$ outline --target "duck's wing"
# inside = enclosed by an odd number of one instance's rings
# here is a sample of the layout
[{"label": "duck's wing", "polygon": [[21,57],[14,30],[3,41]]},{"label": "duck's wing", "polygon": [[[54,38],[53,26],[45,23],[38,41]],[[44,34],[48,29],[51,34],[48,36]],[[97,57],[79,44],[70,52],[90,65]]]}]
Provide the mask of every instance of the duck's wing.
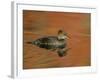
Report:
[{"label": "duck's wing", "polygon": [[53,44],[55,40],[56,40],[58,39],[54,36],[50,36],[46,37],[40,38],[36,40],[32,43],[35,43],[33,44],[39,46],[41,48],[51,49],[53,47],[52,44]]},{"label": "duck's wing", "polygon": [[36,40],[33,42],[42,43],[40,44],[44,43],[42,44],[49,43],[50,43],[54,41],[55,40],[57,40],[57,37],[53,36],[49,36],[47,37],[43,37]]}]

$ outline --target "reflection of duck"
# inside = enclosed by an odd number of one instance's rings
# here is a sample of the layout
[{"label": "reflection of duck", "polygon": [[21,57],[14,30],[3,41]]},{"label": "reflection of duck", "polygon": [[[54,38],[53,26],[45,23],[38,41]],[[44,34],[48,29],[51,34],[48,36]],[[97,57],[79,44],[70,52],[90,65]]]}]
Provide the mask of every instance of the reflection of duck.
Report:
[{"label": "reflection of duck", "polygon": [[61,57],[65,55],[67,50],[66,47],[66,37],[67,39],[66,33],[61,30],[58,31],[58,36],[51,36],[40,38],[36,40],[31,42],[26,42],[34,45],[35,45],[41,48],[44,48],[50,50],[56,51],[57,50],[58,55]]}]

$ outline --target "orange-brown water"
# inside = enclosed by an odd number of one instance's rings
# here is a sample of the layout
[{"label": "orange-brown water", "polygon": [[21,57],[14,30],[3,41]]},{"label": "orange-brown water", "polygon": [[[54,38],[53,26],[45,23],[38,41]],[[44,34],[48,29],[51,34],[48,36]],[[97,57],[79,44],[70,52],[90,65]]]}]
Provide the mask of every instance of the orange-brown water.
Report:
[{"label": "orange-brown water", "polygon": [[[85,66],[87,66],[91,65],[91,61],[90,42],[90,37],[91,39],[90,32],[90,14],[88,13],[76,13],[54,12],[32,11],[24,10],[23,13],[23,27],[24,35],[23,33],[24,38],[23,49],[24,49],[23,56],[23,69],[27,69],[42,68],[49,68],[66,67]],[[38,47],[34,45],[28,44],[26,42],[34,40],[38,38],[44,37],[47,36],[56,36],[58,31],[58,30],[62,29],[66,32],[67,32],[69,37],[71,38],[66,41],[66,44],[67,42],[69,48],[71,48],[68,52],[68,54],[67,55],[63,57],[59,57],[57,53],[55,51],[51,51],[44,49]]]}]

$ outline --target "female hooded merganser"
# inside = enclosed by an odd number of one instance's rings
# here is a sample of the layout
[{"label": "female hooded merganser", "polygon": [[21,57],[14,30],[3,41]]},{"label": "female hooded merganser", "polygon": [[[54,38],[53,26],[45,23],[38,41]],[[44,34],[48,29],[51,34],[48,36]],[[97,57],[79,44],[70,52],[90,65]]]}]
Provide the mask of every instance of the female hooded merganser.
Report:
[{"label": "female hooded merganser", "polygon": [[56,51],[56,49],[58,54],[61,58],[62,57],[66,55],[66,51],[69,49],[66,49],[66,40],[67,36],[66,33],[61,30],[58,31],[58,36],[49,36],[40,38],[31,42],[27,42],[27,43],[35,45],[41,48],[46,48],[44,49]]}]

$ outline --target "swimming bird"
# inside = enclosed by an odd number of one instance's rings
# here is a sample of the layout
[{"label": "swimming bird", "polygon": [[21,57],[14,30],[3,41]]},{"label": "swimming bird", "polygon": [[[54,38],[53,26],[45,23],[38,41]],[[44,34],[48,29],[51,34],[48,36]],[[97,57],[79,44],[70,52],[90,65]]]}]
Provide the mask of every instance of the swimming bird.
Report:
[{"label": "swimming bird", "polygon": [[48,36],[40,38],[30,42],[26,42],[29,44],[35,45],[41,48],[47,49],[48,50],[57,51],[58,55],[61,57],[65,56],[67,53],[68,50],[70,50],[66,48],[67,46],[66,39],[68,38],[66,34],[63,30],[59,30],[58,33],[58,35],[56,36]]}]

